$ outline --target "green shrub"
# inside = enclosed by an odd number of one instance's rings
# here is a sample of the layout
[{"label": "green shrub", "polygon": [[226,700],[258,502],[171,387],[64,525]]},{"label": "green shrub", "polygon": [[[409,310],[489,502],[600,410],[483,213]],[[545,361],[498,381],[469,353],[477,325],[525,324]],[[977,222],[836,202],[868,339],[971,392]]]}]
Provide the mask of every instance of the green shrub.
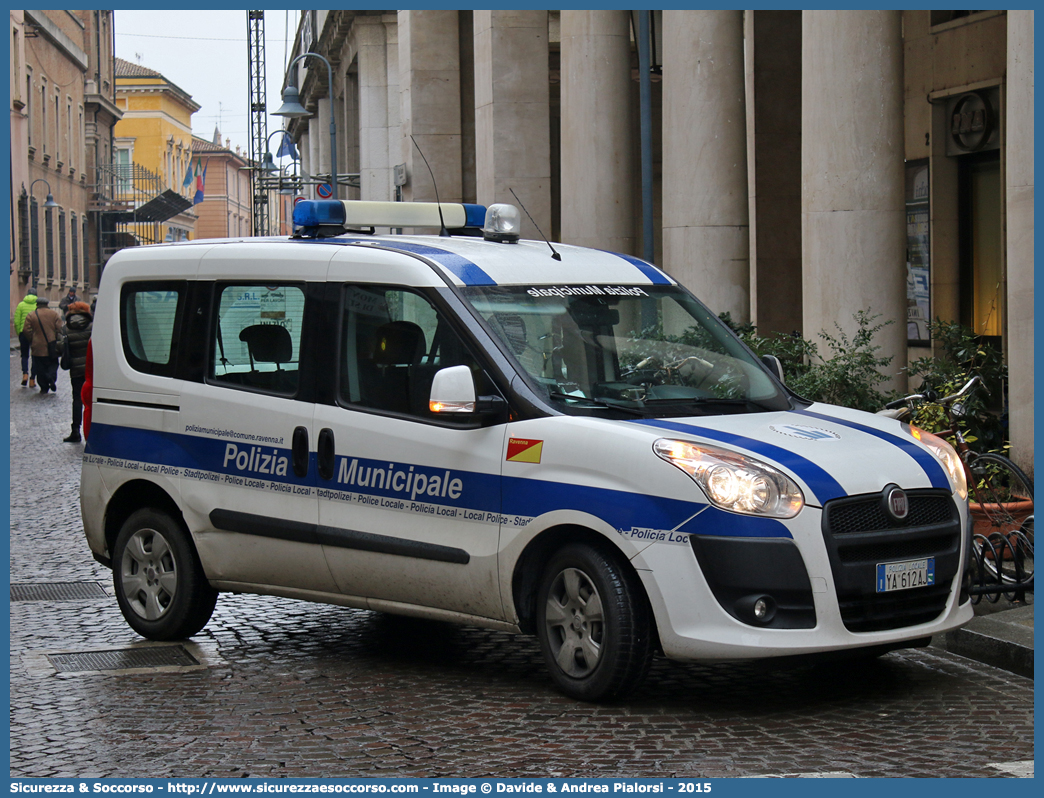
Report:
[{"label": "green shrub", "polygon": [[[1002,352],[963,325],[936,319],[930,326],[932,338],[939,344],[940,356],[919,358],[910,364],[909,372],[912,377],[921,377],[923,381],[918,393],[930,388],[941,397],[956,393],[975,375],[982,376],[982,384],[977,386],[962,400],[968,414],[957,423],[963,434],[976,451],[1002,451],[1008,448],[1006,441],[1006,416],[1004,399],[1007,373]],[[913,423],[931,433],[949,428],[942,406],[932,403],[924,403],[916,410]]]},{"label": "green shrub", "polygon": [[878,386],[888,379],[880,370],[889,366],[894,358],[879,356],[880,346],[874,343],[875,336],[883,328],[895,322],[891,320],[875,323],[881,314],[871,315],[870,309],[853,314],[858,328],[851,339],[836,322],[837,334],[833,335],[824,330],[819,333],[829,351],[827,357],[821,356],[817,344],[798,335],[774,333],[767,337],[758,336],[752,324],[736,324],[726,312],[720,316],[757,355],[773,355],[780,359],[787,385],[796,393],[809,400],[845,406],[872,412],[881,409],[895,394],[881,392]]}]

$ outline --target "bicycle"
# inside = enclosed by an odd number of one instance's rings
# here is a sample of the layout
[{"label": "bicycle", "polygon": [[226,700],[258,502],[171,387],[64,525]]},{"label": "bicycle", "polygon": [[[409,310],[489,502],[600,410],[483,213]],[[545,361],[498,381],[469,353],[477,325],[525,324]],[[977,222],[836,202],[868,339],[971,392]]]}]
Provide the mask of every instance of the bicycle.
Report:
[{"label": "bicycle", "polygon": [[[973,451],[960,430],[958,422],[967,415],[966,406],[961,401],[982,378],[976,374],[955,394],[940,398],[931,388],[889,403],[878,413],[909,423],[920,403],[935,403],[943,408],[949,428],[934,434],[951,442],[959,455],[968,484],[969,508],[973,521],[972,545],[978,562],[978,584],[985,584],[984,571],[993,583],[1012,586],[1012,590],[1003,593],[1019,595],[1026,589],[1032,590],[1033,564],[1033,484],[1024,472],[1006,456],[994,452],[980,453]],[[991,604],[997,602],[1002,592],[986,593]]]}]

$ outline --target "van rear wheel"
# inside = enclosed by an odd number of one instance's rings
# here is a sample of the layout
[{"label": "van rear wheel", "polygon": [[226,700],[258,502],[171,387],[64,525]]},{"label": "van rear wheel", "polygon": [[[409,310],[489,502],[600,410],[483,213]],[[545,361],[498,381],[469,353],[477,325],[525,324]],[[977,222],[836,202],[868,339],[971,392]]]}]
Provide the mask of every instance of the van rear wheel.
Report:
[{"label": "van rear wheel", "polygon": [[142,636],[155,641],[186,638],[200,631],[210,619],[216,603],[217,593],[207,581],[188,533],[166,513],[148,508],[134,512],[124,523],[116,540],[113,553],[113,581],[119,607],[129,625]]},{"label": "van rear wheel", "polygon": [[652,647],[651,614],[643,592],[635,576],[627,571],[612,554],[585,544],[571,544],[556,553],[546,567],[538,594],[537,630],[544,658],[554,680],[562,692],[578,700],[597,701],[621,697],[635,688],[644,677],[651,661]]}]

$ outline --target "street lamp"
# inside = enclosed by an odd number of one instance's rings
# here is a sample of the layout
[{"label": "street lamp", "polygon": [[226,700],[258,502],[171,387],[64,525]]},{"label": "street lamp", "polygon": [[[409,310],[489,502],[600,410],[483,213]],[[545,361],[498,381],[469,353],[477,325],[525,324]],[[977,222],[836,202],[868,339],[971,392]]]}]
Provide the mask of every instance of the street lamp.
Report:
[{"label": "street lamp", "polygon": [[[291,61],[287,69],[288,74],[297,62],[308,57],[319,58],[326,65],[328,73],[328,83],[331,105],[330,137],[331,155],[331,185],[334,199],[339,199],[339,187],[338,183],[335,116],[333,106],[333,72],[330,62],[320,54],[310,52],[301,54]],[[284,89],[282,95],[282,106],[272,114],[288,118],[303,118],[311,115],[301,104],[297,87],[291,84]]]},{"label": "street lamp", "polygon": [[33,188],[37,182],[44,182],[48,192],[43,207],[46,208],[51,209],[59,207],[52,195],[50,186],[47,180],[42,178],[39,178],[31,182],[29,189],[29,194],[31,197]]},{"label": "street lamp", "polygon": [[271,140],[272,136],[282,133],[286,136],[287,132],[285,129],[280,129],[269,134],[265,142],[265,148],[266,150],[261,167],[262,171],[270,175],[280,171],[279,167],[275,164],[273,156],[270,151],[269,144]]},{"label": "street lamp", "polygon": [[[296,186],[299,178],[296,172],[297,160],[295,159],[289,164],[285,166],[280,170],[279,181],[279,193],[282,195],[294,195]],[[293,169],[294,173],[287,176],[289,178],[284,185],[283,172],[289,169]]]}]

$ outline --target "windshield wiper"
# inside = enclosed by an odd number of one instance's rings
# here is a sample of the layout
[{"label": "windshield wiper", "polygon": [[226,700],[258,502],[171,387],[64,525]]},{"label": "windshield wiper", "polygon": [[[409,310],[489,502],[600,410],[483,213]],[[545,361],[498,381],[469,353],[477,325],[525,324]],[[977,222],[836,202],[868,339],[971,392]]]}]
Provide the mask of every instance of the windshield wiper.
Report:
[{"label": "windshield wiper", "polygon": [[575,402],[584,402],[597,407],[602,407],[622,411],[636,415],[646,415],[640,407],[632,407],[613,403],[606,400],[581,396],[576,396],[560,392],[550,391],[548,397],[561,400],[571,400]]},{"label": "windshield wiper", "polygon": [[770,412],[771,408],[752,399],[736,397],[662,397],[643,400],[646,405],[668,405],[672,404],[685,405],[695,405],[744,406],[748,405]]}]

